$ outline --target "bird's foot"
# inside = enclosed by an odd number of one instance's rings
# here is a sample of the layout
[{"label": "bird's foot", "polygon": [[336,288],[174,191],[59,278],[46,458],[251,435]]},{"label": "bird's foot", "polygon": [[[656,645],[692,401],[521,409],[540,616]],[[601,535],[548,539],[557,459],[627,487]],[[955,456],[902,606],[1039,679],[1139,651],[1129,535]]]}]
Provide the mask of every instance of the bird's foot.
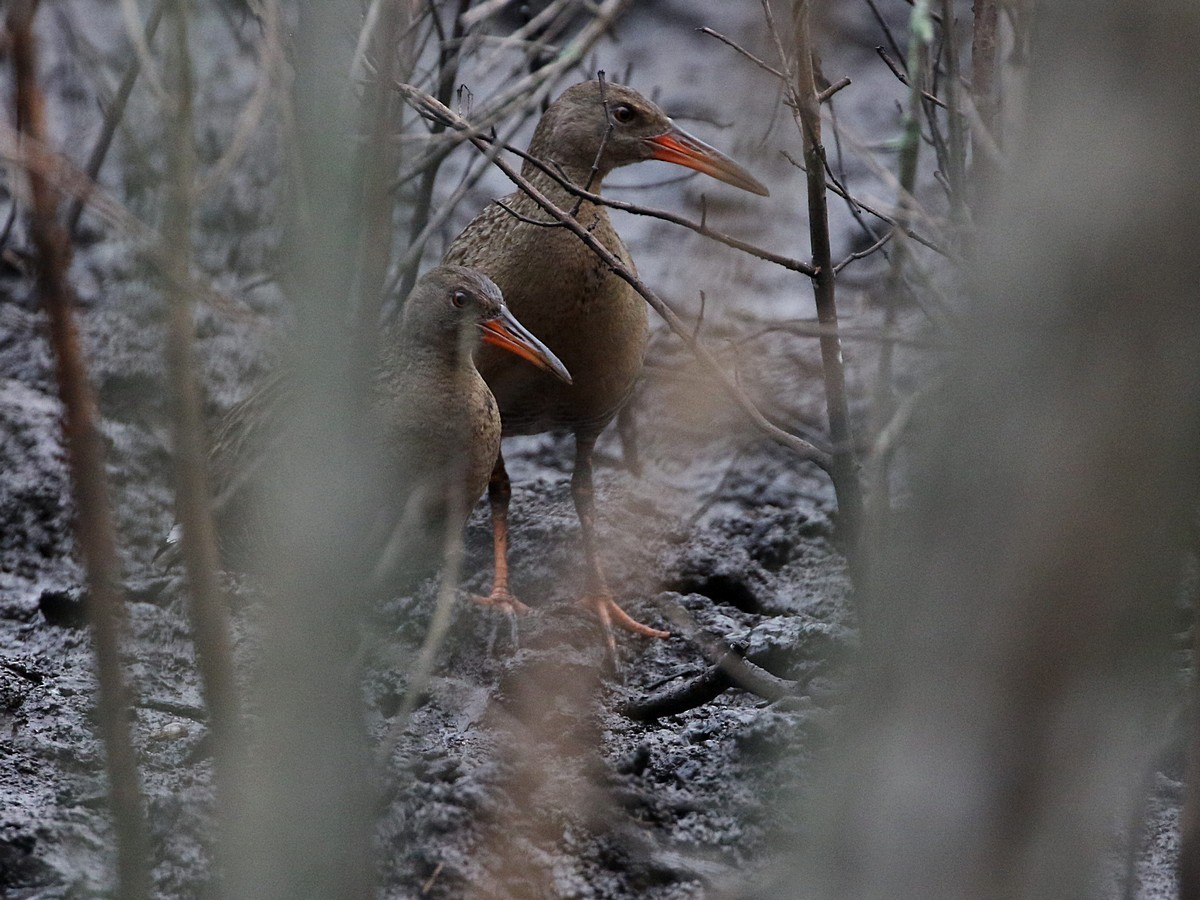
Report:
[{"label": "bird's foot", "polygon": [[611,655],[615,656],[615,640],[613,634],[613,626],[644,636],[658,638],[668,638],[671,632],[656,629],[641,623],[634,619],[619,605],[609,593],[587,594],[580,602],[594,611],[600,621],[605,633],[605,638]]},{"label": "bird's foot", "polygon": [[490,594],[486,596],[474,594],[469,597],[474,602],[484,606],[494,607],[510,615],[521,614],[529,612],[530,608],[509,591],[506,587],[497,586],[492,589]]}]

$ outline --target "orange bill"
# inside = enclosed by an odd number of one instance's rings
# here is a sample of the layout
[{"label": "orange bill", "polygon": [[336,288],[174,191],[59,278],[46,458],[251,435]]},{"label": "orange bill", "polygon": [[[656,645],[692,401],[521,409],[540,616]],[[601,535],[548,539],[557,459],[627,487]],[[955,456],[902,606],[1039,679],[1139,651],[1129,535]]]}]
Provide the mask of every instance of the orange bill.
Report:
[{"label": "orange bill", "polygon": [[673,125],[669,130],[659,135],[645,139],[651,148],[651,158],[668,162],[696,170],[739,188],[761,196],[769,196],[769,190],[741,166],[715,148]]},{"label": "orange bill", "polygon": [[511,352],[527,360],[537,367],[550,372],[569,385],[573,383],[569,372],[557,357],[539,340],[522,325],[505,306],[497,318],[479,323],[484,332],[483,341]]}]

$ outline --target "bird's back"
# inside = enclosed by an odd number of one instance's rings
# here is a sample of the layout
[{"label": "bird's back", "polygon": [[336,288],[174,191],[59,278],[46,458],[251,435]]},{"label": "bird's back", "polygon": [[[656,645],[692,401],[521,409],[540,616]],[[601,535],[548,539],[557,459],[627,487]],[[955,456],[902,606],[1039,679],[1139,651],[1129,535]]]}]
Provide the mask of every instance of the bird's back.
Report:
[{"label": "bird's back", "polygon": [[[477,364],[499,404],[505,434],[533,433],[559,429],[600,431],[626,400],[641,369],[648,331],[645,304],[629,285],[612,273],[575,235],[560,226],[535,224],[550,219],[528,196],[518,192],[505,198],[504,204],[534,222],[522,221],[496,203],[485,208],[450,245],[443,262],[477,267],[497,283],[513,313],[561,359],[574,377],[574,385],[565,384],[495,348],[483,346],[477,354]],[[633,264],[603,208],[584,203],[577,219],[629,266]]]}]

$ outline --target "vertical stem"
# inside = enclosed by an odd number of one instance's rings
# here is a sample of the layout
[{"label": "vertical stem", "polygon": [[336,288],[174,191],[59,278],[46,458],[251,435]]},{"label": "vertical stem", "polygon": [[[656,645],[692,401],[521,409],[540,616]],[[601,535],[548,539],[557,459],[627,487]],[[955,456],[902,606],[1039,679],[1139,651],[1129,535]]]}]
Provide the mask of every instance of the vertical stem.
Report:
[{"label": "vertical stem", "polygon": [[[103,442],[98,431],[96,399],[89,384],[73,312],[75,297],[67,278],[71,253],[66,231],[57,220],[57,197],[45,175],[31,169],[28,174],[32,203],[32,233],[38,255],[38,288],[49,322],[51,343],[56,357],[59,392],[64,409],[64,435],[76,510],[75,530],[87,573],[87,608],[96,655],[98,688],[97,715],[105,746],[110,798],[117,837],[118,893],[123,900],[138,900],[149,896],[148,840],[138,768],[129,726],[129,691],[123,676],[119,645],[124,623],[117,545],[104,470]],[[28,0],[14,0],[9,8],[7,24],[16,79],[16,100],[20,130],[40,148],[47,138],[43,98],[37,82],[36,47],[32,27],[36,4]]]},{"label": "vertical stem", "polygon": [[[989,134],[998,139],[998,99],[995,85],[998,17],[996,0],[975,0],[972,39],[972,96],[983,126]],[[972,168],[975,208],[977,212],[990,206],[994,186],[998,173],[988,153],[975,153],[972,160]]]},{"label": "vertical stem", "polygon": [[963,121],[960,112],[959,94],[960,86],[960,62],[957,33],[955,27],[953,0],[941,0],[943,43],[946,61],[945,96],[947,111],[947,127],[949,135],[949,149],[946,174],[950,189],[951,218],[957,232],[964,221],[966,204],[965,174],[966,141]]},{"label": "vertical stem", "polygon": [[825,177],[826,163],[821,131],[820,109],[813,65],[813,47],[809,24],[810,0],[796,0],[794,7],[794,40],[796,55],[794,97],[802,135],[808,192],[809,228],[813,263],[816,269],[814,291],[818,320],[823,327],[820,341],[831,439],[834,446],[832,474],[838,501],[840,525],[852,556],[856,556],[862,509],[862,496],[849,416],[842,351],[837,328],[838,321],[835,298],[835,278],[831,250]]},{"label": "vertical stem", "polygon": [[362,224],[359,236],[359,279],[358,338],[364,359],[374,359],[374,344],[393,240],[393,213],[395,205],[389,186],[396,170],[398,155],[393,137],[397,123],[398,98],[392,86],[401,78],[401,63],[412,56],[399,44],[410,25],[409,0],[382,0],[381,12],[371,39],[371,55],[375,62],[374,75],[367,83],[362,107],[365,139],[360,156],[362,194],[360,199]]},{"label": "vertical stem", "polygon": [[328,900],[364,900],[374,896],[373,817],[376,809],[358,655],[363,604],[368,591],[364,571],[370,551],[371,503],[382,477],[368,416],[370,358],[363,358],[362,324],[375,321],[354,304],[365,171],[354,163],[360,122],[345,79],[354,49],[343,40],[358,20],[359,4],[342,0],[299,4],[293,32],[295,141],[285,149],[295,174],[286,249],[286,288],[296,310],[295,367],[288,371],[289,387],[276,423],[283,452],[264,476],[262,509],[264,541],[255,561],[273,601],[268,610],[256,690],[261,728],[229,858],[228,897],[267,900],[318,897]]},{"label": "vertical stem", "polygon": [[173,0],[170,11],[170,42],[166,57],[173,103],[167,111],[170,123],[167,158],[167,193],[161,235],[170,311],[166,358],[173,408],[174,451],[173,456],[177,519],[182,525],[182,549],[191,595],[190,614],[214,746],[218,810],[225,814],[235,795],[233,783],[237,767],[240,716],[232,653],[228,610],[218,582],[219,557],[211,512],[200,398],[194,375],[193,314],[190,290],[191,231],[195,161],[193,133],[193,81],[188,38],[186,2]]},{"label": "vertical stem", "polygon": [[[123,115],[141,67],[140,57],[134,53],[112,103],[106,114],[103,126],[90,155],[84,170],[90,180],[96,181]],[[152,42],[166,6],[166,0],[158,0],[147,19],[143,34],[147,45]],[[66,220],[68,232],[74,233],[87,200],[83,195],[75,195],[69,206]]]},{"label": "vertical stem", "polygon": [[[454,17],[449,40],[443,39],[439,55],[439,73],[437,95],[438,100],[446,106],[450,104],[455,86],[462,49],[462,39],[464,34],[463,17],[470,8],[472,0],[458,0],[458,7]],[[414,205],[413,217],[409,228],[410,242],[416,240],[428,224],[432,203],[433,192],[443,156],[432,158],[423,174]],[[418,256],[402,275],[398,293],[401,298],[407,297],[415,282],[420,263]],[[436,121],[431,128],[432,135],[437,135],[445,131],[445,124]]]},{"label": "vertical stem", "polygon": [[[904,287],[903,277],[910,253],[908,233],[912,226],[913,202],[921,142],[920,116],[923,92],[926,81],[930,38],[927,0],[916,0],[910,19],[907,75],[909,88],[908,103],[902,114],[898,172],[899,189],[892,255],[884,292],[884,338],[881,344],[872,402],[872,434],[877,436],[883,431],[893,413],[892,384],[894,345],[888,336],[893,333],[900,294]],[[885,454],[875,453],[869,462],[867,475],[872,508],[870,518],[873,528],[883,528],[890,506],[888,459]]]}]

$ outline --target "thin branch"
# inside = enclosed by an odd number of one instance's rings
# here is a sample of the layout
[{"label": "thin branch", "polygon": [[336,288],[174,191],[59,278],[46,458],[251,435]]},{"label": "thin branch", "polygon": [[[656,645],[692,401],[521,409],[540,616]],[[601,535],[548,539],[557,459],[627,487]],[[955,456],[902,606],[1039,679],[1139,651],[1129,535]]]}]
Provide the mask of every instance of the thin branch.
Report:
[{"label": "thin branch", "polygon": [[729,38],[709,27],[702,27],[697,30],[720,41],[730,47],[758,67],[778,78],[782,83],[787,81],[785,73],[774,67],[750,52]]},{"label": "thin branch", "polygon": [[[878,54],[899,81],[906,87],[911,87],[910,80],[898,63],[892,59],[880,48],[876,48]],[[921,97],[927,101],[942,109],[947,109],[947,104],[935,95],[926,91],[922,90]]]},{"label": "thin branch", "polygon": [[[38,254],[38,288],[49,322],[51,344],[56,358],[59,393],[64,408],[63,427],[75,505],[75,530],[87,573],[88,594],[86,603],[96,656],[98,689],[97,716],[105,747],[110,799],[117,838],[118,892],[123,899],[140,900],[149,896],[148,837],[140,780],[129,726],[130,692],[125,682],[120,647],[124,621],[124,599],[120,590],[120,565],[105,473],[104,443],[98,429],[96,399],[88,379],[73,310],[77,300],[67,276],[72,255],[67,232],[57,220],[57,195],[42,173],[28,172],[32,202],[32,235]],[[44,98],[39,87],[33,21],[36,3],[31,0],[13,0],[8,10],[7,27],[15,74],[19,128],[39,145],[46,141]]]},{"label": "thin branch", "polygon": [[896,229],[892,228],[867,248],[863,250],[850,253],[846,258],[834,266],[834,272],[837,273],[846,267],[850,262],[863,259],[881,250],[895,235]]},{"label": "thin branch", "polygon": [[[141,55],[135,55],[122,79],[112,103],[106,113],[100,133],[84,168],[85,173],[89,180],[96,182],[103,165],[141,69]],[[144,39],[148,46],[153,40],[165,8],[165,0],[157,0],[144,27]],[[67,212],[66,225],[68,232],[74,234],[85,205],[84,199],[77,195],[72,200]]]},{"label": "thin branch", "polygon": [[120,6],[127,32],[136,55],[140,61],[140,67],[153,94],[162,102],[166,102],[166,93],[154,64],[148,41],[143,35],[142,24],[139,19],[136,0],[119,0]]},{"label": "thin branch", "polygon": [[[162,252],[156,233],[130,212],[123,204],[101,188],[62,156],[47,148],[30,135],[19,135],[4,122],[0,122],[0,159],[20,168],[31,176],[39,176],[58,193],[82,200],[93,213],[137,245],[144,258],[165,278],[170,278],[169,265]],[[186,287],[191,294],[231,318],[241,320],[255,316],[245,306],[207,283],[189,274]]]},{"label": "thin branch", "polygon": [[[169,129],[167,196],[162,225],[161,250],[168,272],[169,324],[165,357],[173,403],[174,467],[177,519],[182,527],[182,549],[192,601],[189,607],[212,737],[220,818],[228,823],[232,816],[241,757],[240,706],[235,678],[229,610],[219,582],[219,554],[211,509],[200,393],[195,376],[193,307],[187,285],[191,261],[192,189],[195,167],[192,67],[188,37],[186,2],[174,0],[170,17],[172,44],[166,56],[174,99],[168,110]],[[218,849],[218,859],[224,858],[225,848]]]},{"label": "thin branch", "polygon": [[844,77],[832,83],[826,88],[817,94],[817,99],[820,104],[824,104],[833,96],[845,88],[850,86],[852,82],[848,77]]},{"label": "thin branch", "polygon": [[903,65],[903,53],[892,31],[890,26],[879,10],[874,0],[866,0],[867,4],[880,27],[890,47],[897,57],[901,59]]},{"label": "thin branch", "polygon": [[259,74],[254,91],[238,116],[236,127],[226,150],[199,182],[197,192],[203,193],[222,181],[243,156],[252,139],[258,132],[269,101],[276,90],[285,61],[282,33],[282,14],[278,0],[260,0],[262,12],[263,33],[260,42]]},{"label": "thin branch", "polygon": [[[819,322],[829,330],[820,337],[820,344],[830,436],[835,449],[831,472],[838,501],[839,525],[845,537],[850,559],[857,560],[863,505],[858,463],[852,449],[854,442],[849,412],[842,347],[837,331],[836,285],[832,257],[826,182],[827,163],[822,138],[821,116],[813,60],[815,51],[809,26],[809,0],[794,0],[793,17],[794,76],[788,80],[788,90],[793,101],[794,117],[801,134],[806,164],[809,238],[816,274],[813,280],[813,294]],[[780,42],[768,0],[763,0],[764,15],[778,46]],[[788,57],[779,46],[780,56],[786,67]]]}]

